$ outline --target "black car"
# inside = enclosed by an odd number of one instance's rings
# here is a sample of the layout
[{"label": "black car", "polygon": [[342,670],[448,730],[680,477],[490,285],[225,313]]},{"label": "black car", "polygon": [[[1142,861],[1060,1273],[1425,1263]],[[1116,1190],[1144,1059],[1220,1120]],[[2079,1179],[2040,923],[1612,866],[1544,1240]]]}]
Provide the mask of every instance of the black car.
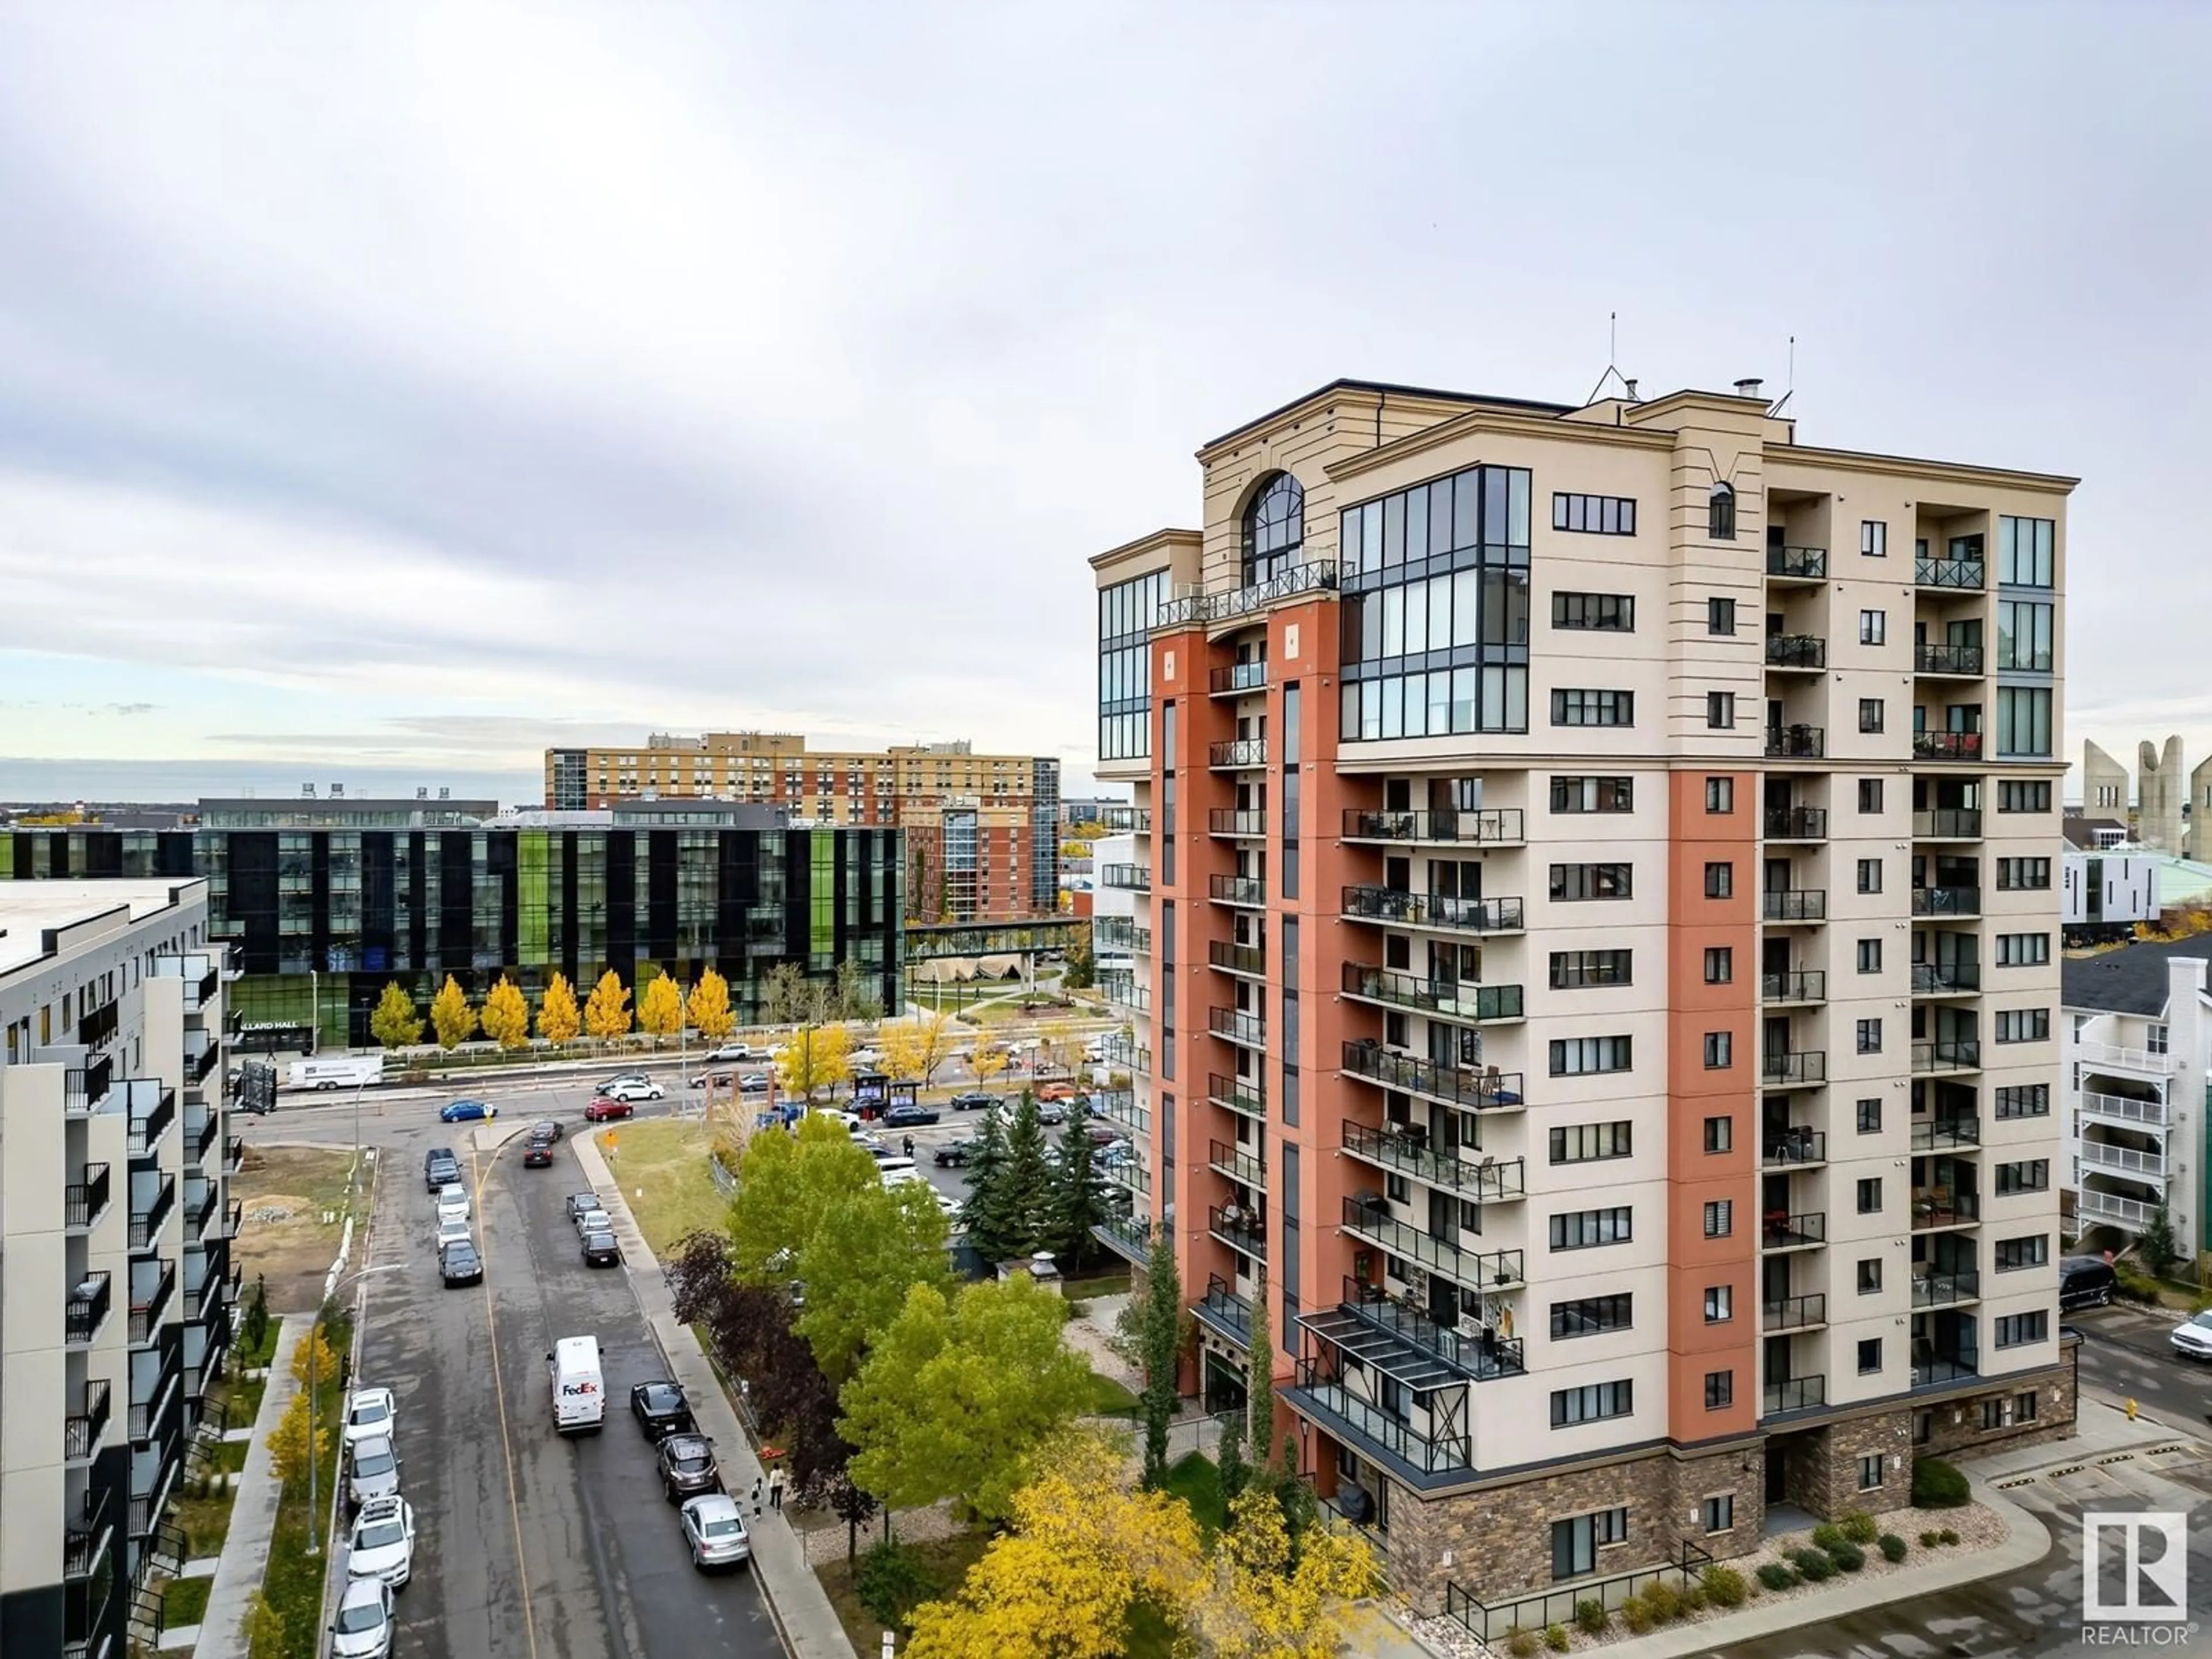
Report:
[{"label": "black car", "polygon": [[523,1165],[526,1169],[550,1168],[555,1161],[554,1147],[552,1142],[538,1140],[533,1139],[526,1145],[522,1158]]},{"label": "black car", "polygon": [[483,1276],[483,1261],[474,1245],[467,1240],[455,1240],[446,1244],[440,1251],[440,1267],[443,1281],[447,1286],[480,1282]]},{"label": "black car", "polygon": [[999,1103],[998,1097],[982,1091],[967,1091],[953,1096],[947,1103],[955,1111],[988,1109]]},{"label": "black car", "polygon": [[446,1185],[461,1182],[461,1172],[457,1157],[449,1148],[434,1148],[426,1154],[425,1164],[426,1188],[434,1194]]},{"label": "black car", "polygon": [[881,1121],[886,1127],[904,1128],[933,1125],[940,1121],[940,1115],[936,1109],[917,1104],[902,1103],[890,1107],[884,1114]]},{"label": "black car", "polygon": [[670,1434],[661,1441],[657,1456],[659,1480],[667,1502],[674,1505],[687,1498],[724,1490],[711,1442],[702,1436],[692,1433]]},{"label": "black car", "polygon": [[565,1200],[567,1217],[573,1221],[580,1215],[593,1209],[605,1209],[603,1202],[595,1192],[579,1192],[569,1194]]},{"label": "black car", "polygon": [[696,1425],[681,1387],[672,1380],[657,1380],[634,1384],[630,1395],[631,1409],[647,1438],[658,1442],[672,1434],[696,1432]]},{"label": "black car", "polygon": [[611,1231],[596,1231],[584,1235],[582,1240],[582,1257],[587,1266],[611,1266],[619,1263],[621,1257],[618,1245]]},{"label": "black car", "polygon": [[2118,1290],[2116,1270],[2099,1255],[2063,1257],[2060,1264],[2059,1284],[2059,1304],[2062,1310],[2110,1305]]},{"label": "black car", "polygon": [[963,1139],[944,1145],[935,1149],[932,1154],[933,1164],[944,1167],[964,1167],[970,1160],[977,1145],[973,1139]]},{"label": "black car", "polygon": [[527,1133],[531,1142],[543,1142],[550,1144],[560,1140],[564,1133],[564,1127],[557,1120],[544,1119],[533,1122]]}]

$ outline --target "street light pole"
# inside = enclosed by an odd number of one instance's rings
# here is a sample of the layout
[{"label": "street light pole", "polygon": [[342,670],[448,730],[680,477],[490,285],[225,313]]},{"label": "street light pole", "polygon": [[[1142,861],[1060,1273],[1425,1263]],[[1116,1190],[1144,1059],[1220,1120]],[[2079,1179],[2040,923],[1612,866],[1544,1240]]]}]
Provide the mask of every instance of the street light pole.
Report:
[{"label": "street light pole", "polygon": [[365,1267],[341,1279],[313,1317],[307,1340],[310,1349],[307,1387],[309,1408],[308,1468],[310,1486],[306,1555],[312,1559],[321,1555],[318,1528],[319,1510],[319,1457],[317,1450],[317,1430],[319,1376],[319,1345],[324,1312],[342,1286],[376,1273],[401,1270],[401,1264],[386,1264],[376,1267]]}]

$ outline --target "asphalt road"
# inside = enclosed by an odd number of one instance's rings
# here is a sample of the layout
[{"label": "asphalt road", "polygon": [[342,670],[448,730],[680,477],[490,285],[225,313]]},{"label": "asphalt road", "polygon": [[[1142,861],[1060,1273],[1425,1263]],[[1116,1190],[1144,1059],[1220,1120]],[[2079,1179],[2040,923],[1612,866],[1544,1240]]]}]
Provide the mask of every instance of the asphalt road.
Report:
[{"label": "asphalt road", "polygon": [[[709,1579],[690,1567],[674,1511],[661,1498],[649,1450],[626,1412],[630,1384],[661,1375],[661,1361],[623,1271],[586,1267],[562,1202],[583,1180],[566,1145],[552,1170],[523,1170],[516,1142],[495,1152],[471,1146],[544,1114],[580,1124],[584,1091],[568,1089],[514,1100],[489,1134],[436,1123],[436,1102],[390,1103],[362,1138],[378,1146],[384,1168],[368,1265],[397,1264],[398,1271],[367,1275],[359,1380],[392,1387],[398,1399],[403,1489],[417,1513],[414,1580],[399,1598],[398,1655],[437,1659],[674,1659],[703,1652],[780,1659],[785,1650],[749,1571]],[[441,1143],[460,1151],[478,1190],[477,1235],[488,1267],[482,1287],[443,1288],[430,1244],[433,1223],[421,1172],[422,1152]],[[597,1334],[611,1396],[604,1434],[568,1441],[554,1432],[544,1355],[558,1335]],[[281,1113],[257,1127],[269,1136],[351,1141],[351,1111]]]},{"label": "asphalt road", "polygon": [[2185,1316],[2178,1312],[2153,1313],[2121,1304],[2108,1309],[2073,1310],[2065,1315],[2065,1322],[2083,1333],[2079,1364],[2082,1381],[2123,1398],[2136,1398],[2145,1413],[2172,1425],[2198,1427],[2212,1423],[2212,1365],[2179,1359],[2172,1352],[2168,1334]]}]

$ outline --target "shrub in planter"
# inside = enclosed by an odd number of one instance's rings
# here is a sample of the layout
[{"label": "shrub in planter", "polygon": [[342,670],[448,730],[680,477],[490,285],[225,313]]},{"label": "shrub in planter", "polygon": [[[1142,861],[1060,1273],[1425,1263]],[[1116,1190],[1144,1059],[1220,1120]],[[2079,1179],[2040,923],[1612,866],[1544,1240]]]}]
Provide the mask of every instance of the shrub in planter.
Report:
[{"label": "shrub in planter", "polygon": [[1661,1579],[1648,1586],[1642,1593],[1643,1599],[1655,1622],[1661,1624],[1673,1622],[1682,1612],[1680,1593],[1674,1584]]},{"label": "shrub in planter", "polygon": [[1584,1598],[1577,1602],[1574,1612],[1575,1624],[1585,1634],[1594,1638],[1603,1635],[1610,1622],[1610,1615],[1601,1600],[1595,1598]]},{"label": "shrub in planter", "polygon": [[1840,1527],[1832,1522],[1824,1522],[1815,1526],[1812,1533],[1812,1543],[1814,1547],[1824,1552],[1832,1552],[1835,1547],[1847,1541],[1845,1534]]},{"label": "shrub in planter", "polygon": [[1713,1563],[1704,1569],[1700,1582],[1705,1598],[1717,1607],[1731,1608],[1741,1605],[1746,1596],[1746,1580],[1737,1569]]},{"label": "shrub in planter", "polygon": [[1776,1561],[1760,1565],[1756,1572],[1757,1580],[1766,1590],[1778,1592],[1790,1589],[1799,1582],[1797,1573],[1789,1565]]},{"label": "shrub in planter", "polygon": [[1707,1603],[1706,1593],[1700,1583],[1692,1583],[1683,1587],[1680,1593],[1682,1614],[1686,1617],[1703,1610]]},{"label": "shrub in planter", "polygon": [[1817,1584],[1832,1577],[1836,1570],[1834,1565],[1825,1553],[1814,1549],[1800,1549],[1790,1552],[1790,1559],[1805,1580]]},{"label": "shrub in planter", "polygon": [[1540,1639],[1536,1633],[1516,1626],[1509,1632],[1504,1644],[1507,1652],[1515,1659],[1534,1659],[1540,1646]]},{"label": "shrub in planter", "polygon": [[1904,1539],[1893,1534],[1883,1534],[1879,1540],[1879,1547],[1886,1560],[1893,1563],[1902,1560],[1907,1553],[1907,1547]]},{"label": "shrub in planter", "polygon": [[1630,1595],[1618,1610],[1622,1623],[1632,1634],[1640,1635],[1650,1632],[1655,1621],[1652,1613],[1640,1595]]},{"label": "shrub in planter", "polygon": [[1956,1546],[1960,1541],[1960,1536],[1957,1532],[1950,1528],[1942,1528],[1939,1534],[1940,1542],[1945,1546]]},{"label": "shrub in planter", "polygon": [[1866,1559],[1864,1553],[1857,1545],[1846,1541],[1828,1553],[1833,1563],[1845,1572],[1856,1573],[1864,1568]]},{"label": "shrub in planter", "polygon": [[1838,1523],[1844,1535],[1850,1542],[1863,1546],[1875,1543],[1880,1533],[1879,1524],[1872,1515],[1864,1510],[1855,1509],[1845,1513]]},{"label": "shrub in planter", "polygon": [[1918,1540],[1923,1547],[1932,1548],[1939,1546],[1942,1540],[1941,1534],[1934,1529],[1922,1530],[1918,1536]]},{"label": "shrub in planter", "polygon": [[1966,1476],[1954,1466],[1940,1458],[1924,1457],[1914,1461],[1911,1501],[1917,1509],[1960,1507],[1970,1501],[1970,1488]]},{"label": "shrub in planter", "polygon": [[1555,1622],[1548,1626],[1545,1632],[1545,1645],[1553,1652],[1564,1653],[1568,1651],[1571,1644],[1569,1634],[1564,1625]]}]

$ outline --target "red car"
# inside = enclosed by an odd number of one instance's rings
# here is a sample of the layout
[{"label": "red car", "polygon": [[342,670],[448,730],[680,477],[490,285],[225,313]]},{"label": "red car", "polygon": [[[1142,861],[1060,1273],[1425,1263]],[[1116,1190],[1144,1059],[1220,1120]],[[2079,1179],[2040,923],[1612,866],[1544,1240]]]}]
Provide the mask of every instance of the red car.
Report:
[{"label": "red car", "polygon": [[597,1122],[627,1119],[634,1115],[634,1105],[630,1103],[602,1096],[595,1097],[586,1105],[584,1115],[586,1122]]}]

